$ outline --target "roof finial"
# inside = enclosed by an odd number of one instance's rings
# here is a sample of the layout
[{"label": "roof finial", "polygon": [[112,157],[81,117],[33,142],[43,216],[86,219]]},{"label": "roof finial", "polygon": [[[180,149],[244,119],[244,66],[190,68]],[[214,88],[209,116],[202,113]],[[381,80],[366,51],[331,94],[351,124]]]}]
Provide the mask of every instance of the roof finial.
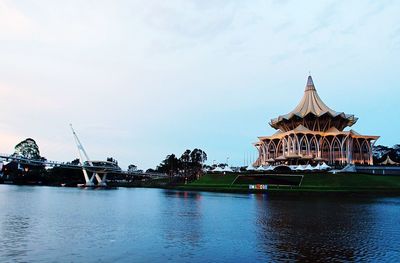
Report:
[{"label": "roof finial", "polygon": [[315,90],[315,88],[311,75],[311,73],[308,77],[306,87],[306,91],[309,90]]}]

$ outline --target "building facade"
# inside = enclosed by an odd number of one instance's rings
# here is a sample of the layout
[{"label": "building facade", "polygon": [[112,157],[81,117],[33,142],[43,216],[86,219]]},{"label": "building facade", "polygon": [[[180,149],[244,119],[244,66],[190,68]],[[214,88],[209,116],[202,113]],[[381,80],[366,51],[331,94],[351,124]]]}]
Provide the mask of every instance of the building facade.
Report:
[{"label": "building facade", "polygon": [[325,162],[331,165],[362,164],[373,165],[372,152],[372,147],[379,136],[362,135],[352,130],[345,130],[345,128],[350,127],[356,123],[358,119],[354,115],[341,112],[337,112],[328,107],[321,99],[316,90],[311,76],[309,75],[303,97],[295,109],[289,113],[271,120],[270,126],[278,131],[270,136],[261,136],[255,145],[260,155],[254,164],[256,166],[271,164],[301,164]]}]

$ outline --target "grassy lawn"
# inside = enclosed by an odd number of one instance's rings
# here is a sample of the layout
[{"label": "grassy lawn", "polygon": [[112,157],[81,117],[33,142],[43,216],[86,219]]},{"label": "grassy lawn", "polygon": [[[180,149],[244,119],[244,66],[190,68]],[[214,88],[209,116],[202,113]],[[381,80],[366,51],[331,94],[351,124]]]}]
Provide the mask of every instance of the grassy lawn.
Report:
[{"label": "grassy lawn", "polygon": [[301,188],[361,188],[375,189],[388,188],[386,189],[396,188],[400,189],[400,176],[386,176],[378,175],[358,174],[354,174],[351,173],[347,174],[306,174],[304,178],[302,183]]},{"label": "grassy lawn", "polygon": [[195,181],[190,184],[192,186],[211,186],[209,185],[218,186],[228,186],[232,184],[232,183],[238,175],[239,174],[228,174],[224,175],[218,174],[206,174],[199,179]]},{"label": "grassy lawn", "polygon": [[[322,174],[305,174],[302,183],[299,187],[279,186],[270,186],[269,191],[297,191],[301,192],[314,191],[335,191],[339,192],[344,191],[350,192],[355,191],[386,191],[384,190],[400,191],[400,176],[389,176],[361,174],[355,174],[351,173],[347,174]],[[198,180],[182,187],[188,189],[211,190],[215,191],[222,190],[233,190],[231,191],[248,189],[249,180],[237,180],[241,184],[233,183],[238,175],[239,174],[228,174],[224,175],[218,174],[206,174]],[[246,181],[246,184],[241,183]]]}]

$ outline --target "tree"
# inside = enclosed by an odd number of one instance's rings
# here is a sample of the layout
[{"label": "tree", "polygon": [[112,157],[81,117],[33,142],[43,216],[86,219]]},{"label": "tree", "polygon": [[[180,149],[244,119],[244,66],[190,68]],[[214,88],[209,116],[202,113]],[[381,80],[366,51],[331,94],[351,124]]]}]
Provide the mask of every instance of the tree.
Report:
[{"label": "tree", "polygon": [[173,154],[168,155],[156,168],[157,172],[167,173],[171,175],[177,174],[184,175],[185,179],[189,180],[197,178],[202,172],[203,164],[207,159],[207,154],[200,149],[195,149],[192,151],[188,149],[183,152],[183,153],[179,159]]},{"label": "tree", "polygon": [[397,144],[393,146],[393,154],[394,158],[398,163],[400,160],[400,144]]},{"label": "tree", "polygon": [[131,163],[128,167],[128,171],[129,173],[133,173],[137,171],[137,166],[132,164]]},{"label": "tree", "polygon": [[166,157],[162,162],[161,164],[157,166],[157,171],[159,172],[168,173],[171,175],[172,175],[178,172],[179,168],[179,161],[175,155],[173,154],[171,154],[167,156]]},{"label": "tree", "polygon": [[400,162],[400,145],[397,144],[392,147],[390,147],[379,145],[373,147],[373,159],[375,164],[379,163],[383,161],[389,156],[392,160],[396,162]]},{"label": "tree", "polygon": [[69,163],[72,165],[80,165],[80,160],[81,159],[77,158],[75,159]]},{"label": "tree", "polygon": [[190,168],[191,168],[191,162],[190,164],[191,158],[191,152],[188,148],[181,156],[179,160],[180,167],[183,171],[183,172],[186,177],[188,173]]},{"label": "tree", "polygon": [[[42,164],[38,163],[22,162],[18,160],[14,160],[7,165],[4,170],[4,175],[5,175],[17,184],[31,184],[40,183],[43,181],[43,177],[46,173],[45,166]],[[12,156],[21,157],[33,160],[45,161],[47,159],[40,156],[39,148],[35,141],[31,138],[27,138],[19,143],[15,146],[15,150]]]},{"label": "tree", "polygon": [[188,149],[181,155],[180,160],[183,162],[189,162],[191,157],[190,158],[191,150]]},{"label": "tree", "polygon": [[229,166],[225,163],[220,163],[216,166],[223,168],[226,168],[224,167]]},{"label": "tree", "polygon": [[195,148],[190,154],[191,161],[194,163],[202,164],[203,163],[207,160],[207,154],[203,151],[200,149]]},{"label": "tree", "polygon": [[111,162],[117,165],[118,165],[118,161],[112,157],[108,157],[106,160],[107,162]]},{"label": "tree", "polygon": [[19,156],[21,156],[28,159],[33,159],[37,160],[41,159],[39,148],[35,141],[31,138],[28,138],[23,141],[22,141],[15,146],[15,150],[14,155]]}]

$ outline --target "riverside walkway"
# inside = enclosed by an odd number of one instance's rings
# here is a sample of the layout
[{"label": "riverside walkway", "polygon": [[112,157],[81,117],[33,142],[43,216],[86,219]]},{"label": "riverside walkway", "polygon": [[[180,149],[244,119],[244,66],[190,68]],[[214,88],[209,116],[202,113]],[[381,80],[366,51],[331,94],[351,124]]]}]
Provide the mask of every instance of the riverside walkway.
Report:
[{"label": "riverside walkway", "polygon": [[[74,164],[67,162],[54,161],[45,159],[41,160],[35,159],[31,159],[20,156],[16,156],[12,154],[0,153],[0,161],[7,162],[15,162],[19,164],[38,166],[43,166],[47,168],[55,168],[76,169],[81,170],[85,169],[89,172],[98,173],[106,173],[123,174],[130,175],[134,173],[123,170],[117,166],[104,165],[84,164]],[[139,174],[145,176],[156,179],[159,178],[167,177],[167,174],[157,173],[148,173],[144,172]]]}]

